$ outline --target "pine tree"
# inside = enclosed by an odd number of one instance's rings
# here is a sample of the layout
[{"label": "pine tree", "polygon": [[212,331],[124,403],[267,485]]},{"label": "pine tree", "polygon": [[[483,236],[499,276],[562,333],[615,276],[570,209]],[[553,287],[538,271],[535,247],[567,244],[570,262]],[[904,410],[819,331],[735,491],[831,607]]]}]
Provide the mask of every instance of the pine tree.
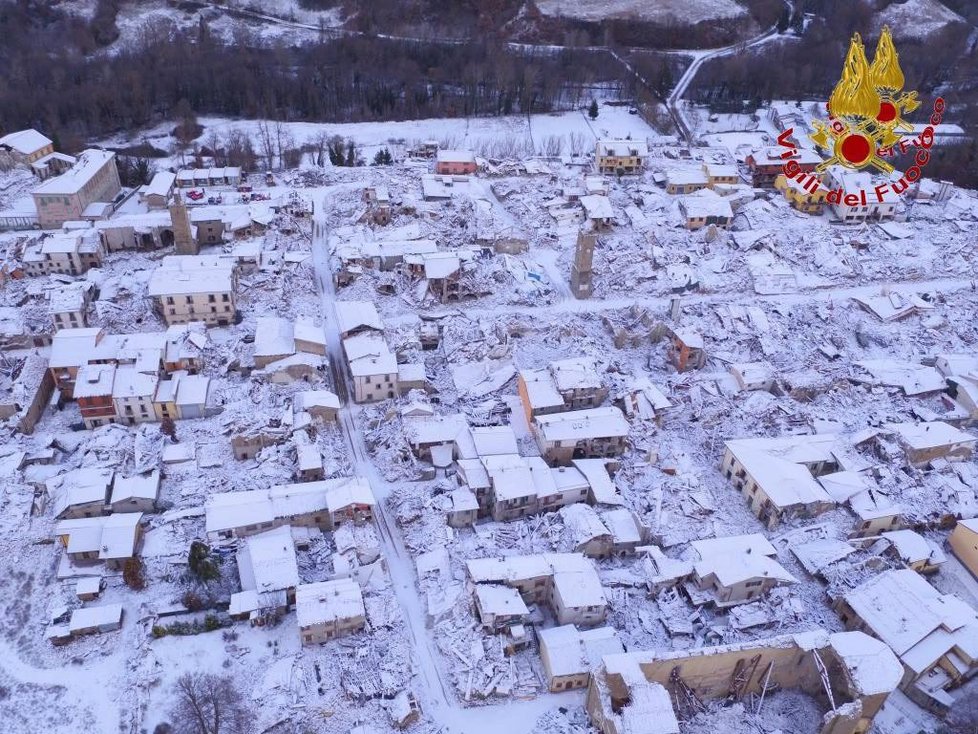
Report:
[{"label": "pine tree", "polygon": [[589,117],[593,120],[597,118],[599,113],[599,109],[596,100],[592,99],[588,111]]},{"label": "pine tree", "polygon": [[195,540],[191,544],[188,556],[188,567],[192,574],[199,580],[206,584],[209,581],[214,580],[220,577],[220,570],[216,558],[212,556],[210,547],[206,544],[200,541]]}]

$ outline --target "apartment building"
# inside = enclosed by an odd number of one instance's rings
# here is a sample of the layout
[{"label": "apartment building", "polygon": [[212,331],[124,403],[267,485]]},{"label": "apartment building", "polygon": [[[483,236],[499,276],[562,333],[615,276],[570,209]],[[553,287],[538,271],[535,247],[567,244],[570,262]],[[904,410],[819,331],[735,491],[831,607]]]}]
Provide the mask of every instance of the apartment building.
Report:
[{"label": "apartment building", "polygon": [[641,174],[649,158],[648,146],[646,142],[633,140],[600,140],[596,142],[595,155],[595,166],[597,171],[602,174]]},{"label": "apartment building", "polygon": [[92,230],[61,232],[46,236],[41,240],[25,248],[23,259],[24,267],[28,275],[60,274],[77,276],[83,274],[92,268],[101,266],[105,252],[98,234]]},{"label": "apartment building", "polygon": [[74,166],[60,175],[47,179],[34,190],[33,195],[40,225],[44,229],[58,228],[67,221],[79,220],[89,205],[96,202],[112,203],[121,188],[114,152],[95,149],[88,149],[81,153]]},{"label": "apartment building", "polygon": [[147,293],[154,300],[154,307],[168,325],[183,324],[196,321],[204,322],[209,326],[228,326],[234,322],[236,315],[236,291],[238,276],[234,259],[218,255],[175,255],[164,257],[160,265],[150,278]]},{"label": "apartment building", "polygon": [[366,614],[361,590],[356,581],[348,578],[339,578],[334,580],[300,585],[296,588],[295,595],[296,613],[301,642],[305,645],[323,643],[335,638],[354,633],[364,628],[366,621]]},{"label": "apartment building", "polygon": [[815,478],[836,472],[841,468],[836,454],[837,440],[833,434],[814,435],[788,436],[776,438],[750,438],[727,441],[721,471],[747,499],[749,508],[770,530],[776,527],[784,520],[797,517],[803,518],[814,517],[835,507],[835,501]]},{"label": "apartment building", "polygon": [[604,386],[594,359],[579,357],[553,361],[544,369],[519,371],[517,385],[527,422],[531,423],[536,416],[581,409],[595,408],[601,405],[608,396],[608,390]]},{"label": "apartment building", "polygon": [[603,622],[607,614],[607,601],[593,561],[580,554],[574,553],[544,553],[546,554],[468,560],[466,564],[467,573],[473,589],[485,584],[508,586],[517,590],[525,604],[545,604],[551,608],[559,625],[574,624],[581,626],[592,626]]},{"label": "apartment building", "polygon": [[543,458],[552,465],[568,465],[575,459],[619,456],[628,446],[629,425],[620,409],[612,406],[596,408],[534,417],[532,428]]}]

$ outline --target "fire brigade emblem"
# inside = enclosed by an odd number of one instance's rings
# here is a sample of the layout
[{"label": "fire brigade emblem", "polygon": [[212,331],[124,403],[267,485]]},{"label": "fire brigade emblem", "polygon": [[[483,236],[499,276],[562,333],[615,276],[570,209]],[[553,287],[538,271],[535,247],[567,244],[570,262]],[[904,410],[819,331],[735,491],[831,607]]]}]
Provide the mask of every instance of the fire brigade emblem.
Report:
[{"label": "fire brigade emblem", "polygon": [[827,106],[830,117],[829,124],[818,121],[814,123],[815,131],[808,137],[821,149],[832,155],[815,169],[820,172],[835,164],[858,170],[871,166],[888,175],[894,167],[880,157],[879,152],[890,148],[900,141],[904,132],[912,132],[914,128],[903,117],[918,108],[917,92],[903,92],[905,81],[889,28],[884,26],[876,48],[872,65],[868,62],[861,36],[857,32],[851,40],[841,76],[831,95]]}]

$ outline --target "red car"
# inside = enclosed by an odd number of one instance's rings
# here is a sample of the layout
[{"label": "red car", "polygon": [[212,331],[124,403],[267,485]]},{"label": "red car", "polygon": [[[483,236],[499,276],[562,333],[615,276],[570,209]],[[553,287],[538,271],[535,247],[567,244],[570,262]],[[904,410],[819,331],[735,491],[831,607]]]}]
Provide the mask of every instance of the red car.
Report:
[{"label": "red car", "polygon": [[251,192],[252,190],[252,186],[248,185],[240,185],[237,187],[237,191],[242,192]]},{"label": "red car", "polygon": [[204,192],[197,190],[192,190],[187,193],[187,197],[194,201],[200,201],[204,196]]}]

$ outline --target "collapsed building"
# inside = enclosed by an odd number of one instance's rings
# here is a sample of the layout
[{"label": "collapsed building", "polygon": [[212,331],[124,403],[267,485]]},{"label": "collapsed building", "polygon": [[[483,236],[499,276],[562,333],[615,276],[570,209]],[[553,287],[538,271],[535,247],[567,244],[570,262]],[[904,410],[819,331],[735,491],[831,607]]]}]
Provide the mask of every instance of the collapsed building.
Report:
[{"label": "collapsed building", "polygon": [[603,656],[602,663],[592,671],[586,705],[592,722],[602,734],[679,734],[681,722],[704,710],[704,702],[716,699],[739,700],[752,694],[763,695],[776,689],[799,689],[830,707],[823,719],[819,734],[861,734],[867,731],[890,693],[898,686],[902,673],[900,662],[886,645],[861,632],[828,633],[822,629],[804,633],[714,647],[680,651],[637,651]]}]

